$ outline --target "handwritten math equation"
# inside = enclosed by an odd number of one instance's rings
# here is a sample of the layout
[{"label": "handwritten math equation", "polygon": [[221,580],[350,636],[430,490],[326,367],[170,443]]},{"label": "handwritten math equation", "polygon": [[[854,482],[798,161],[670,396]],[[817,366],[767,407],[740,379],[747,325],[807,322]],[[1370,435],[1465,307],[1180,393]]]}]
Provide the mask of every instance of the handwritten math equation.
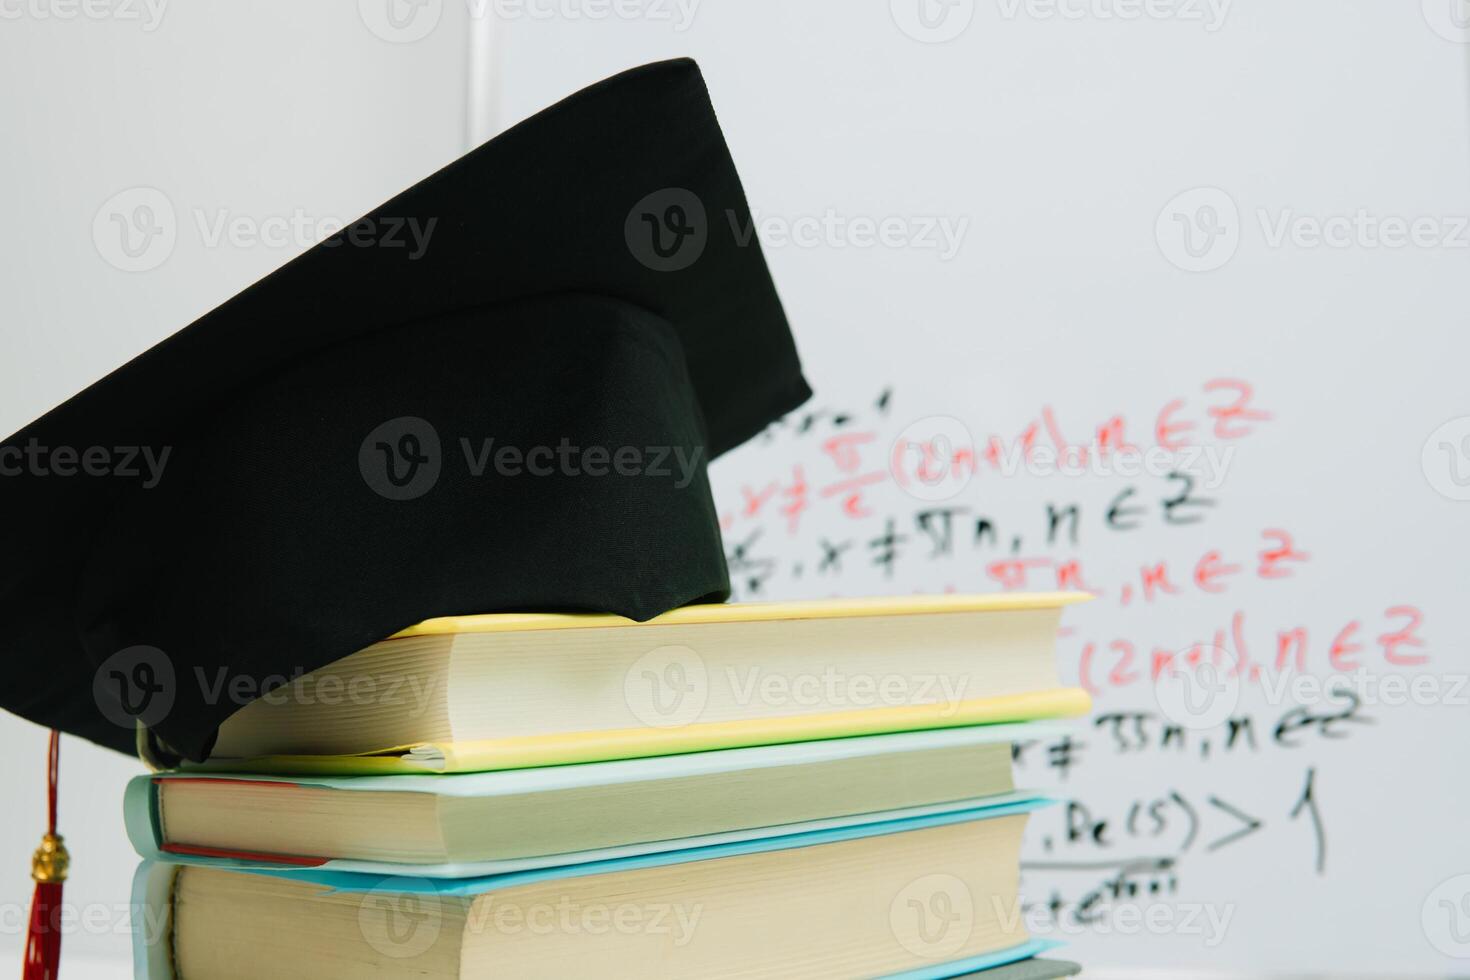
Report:
[{"label": "handwritten math equation", "polygon": [[[1179,904],[1185,869],[1220,855],[1288,863],[1310,879],[1327,875],[1330,816],[1323,808],[1324,765],[1337,749],[1404,719],[1386,710],[1400,702],[1470,700],[1461,678],[1434,675],[1429,616],[1390,580],[1380,602],[1355,594],[1329,610],[1292,601],[1312,584],[1323,542],[1309,540],[1258,491],[1253,509],[1232,509],[1229,471],[1263,434],[1284,423],[1265,395],[1241,378],[1213,377],[1146,405],[1080,417],[1042,400],[1005,431],[911,408],[897,386],[879,386],[861,405],[798,410],[771,427],[747,449],[737,480],[715,484],[734,598],[747,600],[884,591],[1086,591],[1095,597],[1058,632],[1059,662],[1094,698],[1094,713],[1067,733],[1018,742],[1012,749],[1018,783],[1049,785],[1060,804],[1033,815],[1022,872],[1029,913],[1052,924],[1094,928],[1121,902],[1152,899]],[[1160,699],[1157,685],[1179,670],[1205,670],[1233,695],[1206,723],[1182,723]],[[1159,640],[1162,616],[1188,620],[1189,643]]]}]

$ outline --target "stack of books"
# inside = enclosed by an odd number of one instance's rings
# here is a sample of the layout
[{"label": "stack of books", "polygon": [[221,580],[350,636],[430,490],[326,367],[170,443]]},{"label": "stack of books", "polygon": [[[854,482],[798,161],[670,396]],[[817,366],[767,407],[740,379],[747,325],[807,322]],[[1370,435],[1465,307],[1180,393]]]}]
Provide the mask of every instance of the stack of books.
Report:
[{"label": "stack of books", "polygon": [[1075,965],[1035,957],[1053,945],[1027,935],[1018,895],[1020,845],[1028,814],[1049,801],[1012,784],[1012,743],[1089,708],[1086,693],[1059,686],[1054,643],[1062,608],[1082,595],[932,597],[684,607],[645,623],[598,615],[506,614],[431,620],[308,675],[248,705],[224,724],[209,764],[141,777],[128,787],[127,827],[144,861],[135,883],[139,978],[578,977],[954,977],[982,971],[987,980],[1041,980],[1075,973]]}]

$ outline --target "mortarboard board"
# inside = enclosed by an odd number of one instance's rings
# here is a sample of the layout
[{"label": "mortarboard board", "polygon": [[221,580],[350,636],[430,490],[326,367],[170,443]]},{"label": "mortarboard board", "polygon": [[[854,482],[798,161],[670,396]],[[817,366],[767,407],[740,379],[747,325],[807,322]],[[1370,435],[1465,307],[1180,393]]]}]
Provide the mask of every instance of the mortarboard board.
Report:
[{"label": "mortarboard board", "polygon": [[644,619],[691,601],[727,598],[729,580],[704,464],[810,397],[781,307],[749,223],[748,207],[696,65],[684,59],[649,65],[601,82],[528,119],[371,212],[0,444],[0,502],[10,541],[0,575],[1,646],[11,666],[0,705],[31,720],[128,752],[139,722],[170,750],[197,761],[208,755],[218,726],[249,695],[332,661],[427,617],[508,610],[593,610]]}]

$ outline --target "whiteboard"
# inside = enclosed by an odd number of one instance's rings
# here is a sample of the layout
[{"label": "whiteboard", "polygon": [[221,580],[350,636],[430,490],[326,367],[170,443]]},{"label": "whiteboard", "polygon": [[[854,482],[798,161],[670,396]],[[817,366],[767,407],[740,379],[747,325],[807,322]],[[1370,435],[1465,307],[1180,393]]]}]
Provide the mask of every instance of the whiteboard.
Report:
[{"label": "whiteboard", "polygon": [[817,398],[712,469],[738,599],[1085,586],[1099,598],[1067,612],[1058,650],[1064,679],[1093,689],[1096,709],[1067,746],[1031,744],[1018,759],[1019,778],[1069,801],[1032,818],[1023,877],[1032,932],[1069,941],[1071,957],[1102,967],[1432,974],[1470,969],[1470,845],[1465,829],[1470,608],[1464,544],[1470,537],[1470,387],[1466,386],[1470,181],[1464,16],[1450,1],[1389,4],[968,0],[942,5],[743,2],[698,4],[688,22],[645,16],[514,18],[500,24],[500,111],[511,121],[594,79],[643,61],[690,53],[702,62]]},{"label": "whiteboard", "polygon": [[[42,78],[53,113],[11,99],[6,128],[20,148],[6,201],[19,233],[1,238],[12,356],[0,364],[0,410],[9,433],[306,247],[208,247],[192,232],[157,271],[124,274],[98,257],[91,234],[95,211],[119,189],[147,183],[167,191],[189,230],[195,213],[353,216],[463,151],[463,53],[492,54],[493,98],[467,100],[475,137],[630,65],[690,53],[702,63],[763,232],[820,409],[851,413],[853,431],[870,431],[864,474],[909,426],[938,417],[1013,440],[1049,408],[1066,440],[1083,443],[1116,414],[1145,446],[1165,405],[1201,445],[1235,450],[1213,506],[1196,525],[1164,524],[1159,499],[1178,490],[1158,477],[979,474],[943,502],[920,501],[891,481],[864,488],[869,516],[847,518],[822,428],[800,437],[788,425],[714,465],[731,549],[759,531],[748,558],[774,562],[760,594],[768,597],[1001,588],[988,571],[1020,534],[1026,558],[1078,564],[1102,598],[1068,613],[1059,647],[1068,680],[1079,680],[1084,645],[1105,679],[1116,639],[1133,641],[1137,658],[1213,640],[1239,611],[1252,660],[1273,665],[1277,630],[1306,626],[1310,677],[1328,676],[1332,638],[1351,621],[1370,668],[1400,604],[1420,610],[1426,663],[1402,672],[1449,688],[1468,670],[1465,566],[1464,441],[1438,428],[1470,413],[1463,373],[1466,253],[1452,224],[1469,211],[1464,9],[1456,3],[1332,4],[961,1],[927,9],[821,0],[646,0],[597,16],[594,3],[486,4],[423,4],[439,26],[420,40],[395,44],[371,32],[353,3],[318,12],[270,2],[208,11],[170,4],[162,31],[23,18],[0,36],[17,89]],[[1065,809],[1035,818],[1027,863],[1113,862],[1115,868],[1026,871],[1032,901],[1086,898],[1124,861],[1175,855],[1174,885],[1152,904],[1231,907],[1223,941],[1208,947],[1201,933],[1065,933],[1070,955],[1120,976],[1177,976],[1179,971],[1329,970],[1377,975],[1466,973],[1461,875],[1466,874],[1463,705],[1376,706],[1339,741],[1300,735],[1296,748],[1271,745],[1270,730],[1289,706],[1268,703],[1256,683],[1235,704],[1258,721],[1254,751],[1122,751],[1090,722],[1065,780],[1030,748],[1020,778],[1077,800],[1112,827],[1110,847],[1064,846]],[[73,969],[95,948],[127,957],[125,886],[134,863],[115,807],[136,763],[73,739],[64,749],[63,823],[76,860],[68,901],[110,911],[107,930],[67,938]],[[8,895],[25,896],[27,859],[38,834],[44,731],[7,715],[5,777],[16,789],[0,871]],[[1178,791],[1202,816],[1195,843],[1123,835],[1133,803]],[[914,514],[943,504],[967,507],[1009,536],[977,547],[971,523],[951,553],[932,556]],[[1250,383],[1252,407],[1271,413],[1236,440],[1211,439],[1223,379]],[[743,488],[787,487],[801,462],[814,499],[790,534],[781,496],[745,517]],[[1378,220],[1432,218],[1421,244],[1373,246],[1354,223],[1359,211]],[[1310,558],[1276,580],[1256,575],[1265,529],[1284,529]],[[1163,710],[1148,681],[1100,686],[1094,715]],[[125,72],[122,63],[189,68],[202,51],[237,68],[180,88],[169,71]],[[1180,593],[1121,603],[1121,588],[1161,561]],[[908,538],[890,573],[862,559],[890,516]],[[1079,539],[1046,545],[1045,504],[1079,503]],[[1194,570],[1210,550],[1242,569],[1215,594],[1193,587]],[[1145,511],[1136,530],[1110,531],[1102,515],[1127,485]],[[1310,811],[1291,817],[1310,769],[1327,849],[1320,875]],[[899,217],[900,245],[873,244],[853,219]],[[840,575],[819,573],[822,540],[855,542]],[[63,153],[79,131],[103,132],[98,153]],[[349,174],[334,164],[345,145],[374,148]],[[948,257],[940,219],[963,231]],[[1026,584],[1050,587],[1042,564]]]}]

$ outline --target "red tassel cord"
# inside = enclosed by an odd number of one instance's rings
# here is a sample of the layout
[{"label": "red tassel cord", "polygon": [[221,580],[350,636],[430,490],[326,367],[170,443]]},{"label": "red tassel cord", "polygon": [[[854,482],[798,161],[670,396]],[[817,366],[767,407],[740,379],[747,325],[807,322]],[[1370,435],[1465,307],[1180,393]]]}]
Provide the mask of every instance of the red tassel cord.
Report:
[{"label": "red tassel cord", "polygon": [[48,816],[47,831],[33,857],[32,876],[35,883],[22,980],[58,980],[61,941],[62,893],[69,866],[69,857],[61,837],[57,833],[57,797],[60,732],[53,730],[50,735],[48,765]]}]

